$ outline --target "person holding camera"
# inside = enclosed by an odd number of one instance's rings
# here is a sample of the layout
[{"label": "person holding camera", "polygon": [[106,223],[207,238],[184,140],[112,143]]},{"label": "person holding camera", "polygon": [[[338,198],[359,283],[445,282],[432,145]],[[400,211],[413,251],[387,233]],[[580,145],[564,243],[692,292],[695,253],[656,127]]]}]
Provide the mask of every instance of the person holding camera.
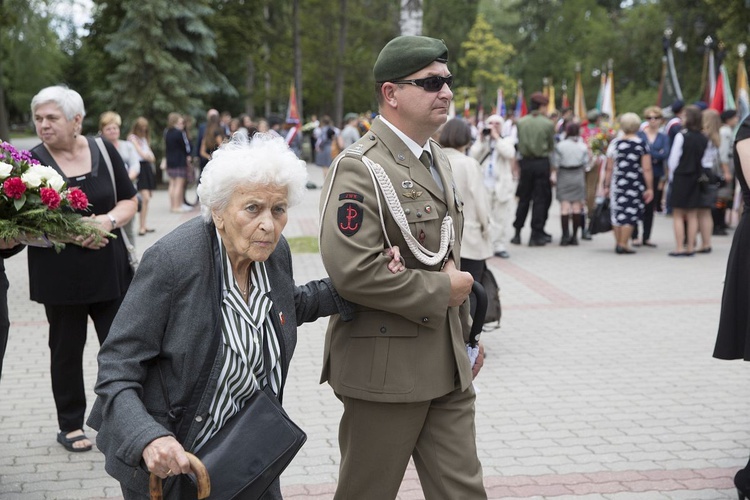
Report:
[{"label": "person holding camera", "polygon": [[516,167],[514,142],[512,138],[504,138],[501,132],[504,122],[499,115],[494,114],[489,117],[480,137],[472,146],[468,154],[479,162],[483,170],[484,184],[490,206],[490,225],[489,230],[495,257],[510,258],[506,245],[512,230],[511,226],[514,207],[517,174]]}]

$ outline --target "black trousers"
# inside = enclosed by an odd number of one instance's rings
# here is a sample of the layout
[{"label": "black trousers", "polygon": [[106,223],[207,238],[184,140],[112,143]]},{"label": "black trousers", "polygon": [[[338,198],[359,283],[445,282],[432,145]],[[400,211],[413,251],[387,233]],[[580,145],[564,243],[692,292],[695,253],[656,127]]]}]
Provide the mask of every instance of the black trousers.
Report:
[{"label": "black trousers", "polygon": [[59,427],[61,431],[68,432],[83,428],[86,405],[83,371],[83,354],[86,341],[88,316],[92,318],[100,345],[104,342],[123,298],[119,298],[115,300],[91,304],[71,305],[53,305],[45,304],[46,315],[49,323],[49,344],[51,359],[51,373],[52,389],[57,411]]},{"label": "black trousers", "polygon": [[530,206],[533,202],[531,221],[532,237],[543,237],[544,227],[552,198],[550,178],[550,164],[548,158],[536,158],[520,160],[520,176],[517,194],[519,199],[514,224],[514,228],[519,232],[524,226]]},{"label": "black trousers", "polygon": [[[657,198],[655,196],[649,203],[645,204],[642,221],[643,229],[643,235],[642,240],[643,242],[650,241]],[[639,229],[637,223],[632,234],[632,239],[635,240],[639,238]]]},{"label": "black trousers", "polygon": [[9,313],[7,301],[9,283],[2,263],[0,263],[0,376],[1,378],[3,362],[9,335]]}]

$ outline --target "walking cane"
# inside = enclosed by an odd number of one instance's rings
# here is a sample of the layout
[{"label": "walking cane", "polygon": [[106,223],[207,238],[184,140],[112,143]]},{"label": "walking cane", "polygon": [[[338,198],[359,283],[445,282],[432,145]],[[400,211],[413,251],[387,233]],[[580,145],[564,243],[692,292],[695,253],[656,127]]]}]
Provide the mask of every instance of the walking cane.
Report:
[{"label": "walking cane", "polygon": [[[207,470],[201,461],[193,454],[186,452],[190,465],[192,473],[196,476],[196,480],[198,492],[197,498],[200,500],[207,498],[210,494],[211,490],[210,479]],[[163,500],[162,487],[162,479],[153,473],[150,474],[149,486],[149,490],[151,500]]]}]

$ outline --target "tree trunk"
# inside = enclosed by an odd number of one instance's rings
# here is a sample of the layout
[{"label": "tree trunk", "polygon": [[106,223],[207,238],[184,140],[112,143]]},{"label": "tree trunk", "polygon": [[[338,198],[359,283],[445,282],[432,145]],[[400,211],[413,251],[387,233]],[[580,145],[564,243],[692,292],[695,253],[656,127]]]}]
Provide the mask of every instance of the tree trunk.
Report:
[{"label": "tree trunk", "polygon": [[3,76],[3,65],[2,58],[0,58],[0,139],[7,142],[10,142],[10,130],[8,120],[8,115],[7,110],[5,105],[5,101],[4,88],[2,84]]},{"label": "tree trunk", "polygon": [[304,123],[303,97],[302,64],[302,53],[300,35],[300,30],[299,7],[300,0],[293,0],[293,14],[292,25],[293,33],[294,69],[296,93],[297,107],[300,120],[300,124]]},{"label": "tree trunk", "polygon": [[265,72],[265,82],[264,86],[265,90],[265,98],[264,115],[267,119],[271,114],[272,110],[272,106],[270,94],[271,84],[271,76],[269,72]]},{"label": "tree trunk", "polygon": [[[5,103],[4,87],[3,86],[3,61],[5,57],[4,51],[2,46],[0,46],[0,139],[5,141],[10,142],[10,136],[9,119]],[[4,13],[3,6],[4,1],[0,0],[0,14]]]},{"label": "tree trunk", "polygon": [[400,29],[401,35],[422,35],[423,11],[423,5],[422,0],[401,0],[400,25]]},{"label": "tree trunk", "polygon": [[346,45],[346,37],[348,20],[347,19],[347,0],[340,0],[339,5],[339,25],[338,48],[336,63],[334,107],[334,114],[333,119],[334,125],[341,125],[343,118],[344,88],[344,61]]},{"label": "tree trunk", "polygon": [[255,112],[254,96],[255,98],[255,64],[252,56],[248,56],[246,63],[246,74],[245,87],[246,91],[245,106],[245,113],[254,119]]}]

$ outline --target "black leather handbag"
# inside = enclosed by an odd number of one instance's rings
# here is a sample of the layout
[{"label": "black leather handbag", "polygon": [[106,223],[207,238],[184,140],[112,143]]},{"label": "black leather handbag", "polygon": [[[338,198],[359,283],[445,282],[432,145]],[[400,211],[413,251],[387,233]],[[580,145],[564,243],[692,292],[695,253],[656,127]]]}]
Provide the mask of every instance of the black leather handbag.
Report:
[{"label": "black leather handbag", "polygon": [[610,200],[607,196],[602,201],[597,204],[593,215],[590,220],[590,226],[589,230],[592,235],[607,232],[612,230],[611,217]]},{"label": "black leather handbag", "polygon": [[289,418],[270,389],[267,387],[263,390],[257,390],[238,414],[234,417],[196,453],[207,469],[211,484],[211,498],[222,499],[259,499],[275,479],[279,477],[306,441],[306,434]]},{"label": "black leather handbag", "polygon": [[[267,386],[262,390],[256,390],[240,411],[233,417],[195,453],[207,470],[210,481],[211,498],[223,500],[228,499],[258,500],[291,462],[307,439],[305,432],[292,421],[271,389]],[[263,342],[264,369],[266,380],[270,380],[270,355],[268,351],[267,342]],[[159,366],[162,387],[167,401],[166,382]],[[196,479],[190,476],[195,484]]]}]

